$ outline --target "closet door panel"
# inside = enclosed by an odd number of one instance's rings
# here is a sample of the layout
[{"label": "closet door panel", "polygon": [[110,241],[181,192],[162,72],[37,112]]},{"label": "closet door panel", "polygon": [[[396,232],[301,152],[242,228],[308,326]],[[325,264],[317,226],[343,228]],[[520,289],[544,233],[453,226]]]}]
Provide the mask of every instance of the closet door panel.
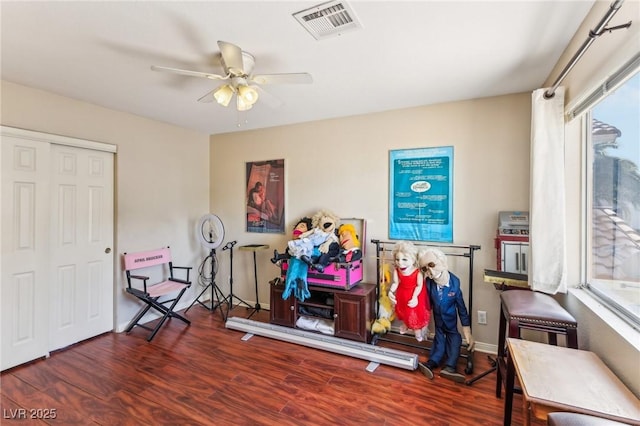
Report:
[{"label": "closet door panel", "polygon": [[0,360],[0,369],[6,369],[37,358],[48,355],[48,283],[50,279],[48,264],[49,248],[49,170],[50,144],[37,141],[21,139],[3,135],[0,158],[1,170],[1,203],[2,216],[1,223],[2,245],[0,294],[2,328]]},{"label": "closet door panel", "polygon": [[57,195],[52,201],[52,267],[56,278],[52,284],[51,350],[56,349],[113,329],[113,255],[111,251],[113,244],[113,154],[66,146],[52,145],[52,192]]}]

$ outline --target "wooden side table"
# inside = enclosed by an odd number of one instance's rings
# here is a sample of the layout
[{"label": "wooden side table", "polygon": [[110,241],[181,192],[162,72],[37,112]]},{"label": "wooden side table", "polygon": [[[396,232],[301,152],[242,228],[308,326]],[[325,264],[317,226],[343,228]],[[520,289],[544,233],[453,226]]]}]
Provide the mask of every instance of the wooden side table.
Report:
[{"label": "wooden side table", "polygon": [[550,295],[527,290],[508,290],[500,293],[501,305],[499,327],[496,386],[496,397],[500,397],[502,386],[505,385],[505,424],[509,424],[511,415],[513,393],[521,393],[521,389],[512,387],[508,388],[505,383],[510,380],[506,372],[506,352],[505,338],[520,338],[522,328],[547,333],[550,345],[557,345],[557,334],[566,335],[567,347],[578,349],[577,334],[577,322],[572,315],[568,312],[554,299]]},{"label": "wooden side table", "polygon": [[[524,424],[530,425],[530,415],[534,415],[537,419],[546,420],[549,413],[555,411],[564,411],[589,415],[634,425],[640,425],[640,401],[593,352],[556,346],[512,338],[507,338],[507,389],[513,387],[516,374],[522,388]],[[511,419],[505,417],[504,424],[510,424]]]}]

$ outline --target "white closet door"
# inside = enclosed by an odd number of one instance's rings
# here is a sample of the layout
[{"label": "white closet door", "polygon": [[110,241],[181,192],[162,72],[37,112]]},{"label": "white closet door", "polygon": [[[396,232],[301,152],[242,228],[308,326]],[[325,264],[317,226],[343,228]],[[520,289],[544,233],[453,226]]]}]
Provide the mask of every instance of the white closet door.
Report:
[{"label": "white closet door", "polygon": [[33,140],[21,139],[3,135],[1,154],[1,205],[2,216],[0,232],[2,236],[0,301],[1,305],[2,334],[0,356],[0,366],[2,370],[48,354],[49,313],[47,293],[50,281],[49,256],[49,231],[50,227],[49,188],[50,144]]},{"label": "white closet door", "polygon": [[114,293],[113,270],[114,158],[115,146],[96,142],[0,126],[2,136],[0,153],[1,179],[0,210],[2,214],[0,229],[2,240],[0,256],[0,312],[1,318],[0,371],[46,355],[51,351],[113,329]]},{"label": "white closet door", "polygon": [[51,252],[50,302],[51,306],[50,339],[50,350],[58,349],[113,329],[113,209],[113,153],[59,145],[51,145],[51,232],[50,236]]}]

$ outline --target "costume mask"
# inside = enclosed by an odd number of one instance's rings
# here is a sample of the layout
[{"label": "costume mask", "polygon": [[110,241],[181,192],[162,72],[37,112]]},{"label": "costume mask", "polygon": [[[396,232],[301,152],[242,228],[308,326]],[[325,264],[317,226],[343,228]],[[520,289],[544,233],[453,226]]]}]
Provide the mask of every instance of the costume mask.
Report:
[{"label": "costume mask", "polygon": [[307,231],[308,231],[307,224],[304,222],[299,222],[294,229],[293,233],[293,237],[297,239],[303,233]]},{"label": "costume mask", "polygon": [[420,257],[420,267],[422,272],[428,277],[434,280],[438,285],[444,285],[448,283],[449,279],[449,274],[447,265],[432,251],[428,251]]},{"label": "costume mask", "polygon": [[404,272],[404,271],[411,272],[414,262],[410,255],[400,252],[398,253],[397,253],[395,261],[397,266],[400,270]]}]

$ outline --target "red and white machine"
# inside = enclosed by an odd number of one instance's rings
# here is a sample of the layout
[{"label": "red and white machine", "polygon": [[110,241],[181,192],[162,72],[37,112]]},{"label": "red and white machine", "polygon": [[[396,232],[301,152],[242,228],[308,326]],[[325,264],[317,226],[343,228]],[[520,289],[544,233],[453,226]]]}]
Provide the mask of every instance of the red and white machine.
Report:
[{"label": "red and white machine", "polygon": [[499,271],[516,273],[521,274],[528,274],[529,259],[529,212],[517,211],[504,211],[499,213],[499,220],[495,245],[497,252],[497,270]]}]

